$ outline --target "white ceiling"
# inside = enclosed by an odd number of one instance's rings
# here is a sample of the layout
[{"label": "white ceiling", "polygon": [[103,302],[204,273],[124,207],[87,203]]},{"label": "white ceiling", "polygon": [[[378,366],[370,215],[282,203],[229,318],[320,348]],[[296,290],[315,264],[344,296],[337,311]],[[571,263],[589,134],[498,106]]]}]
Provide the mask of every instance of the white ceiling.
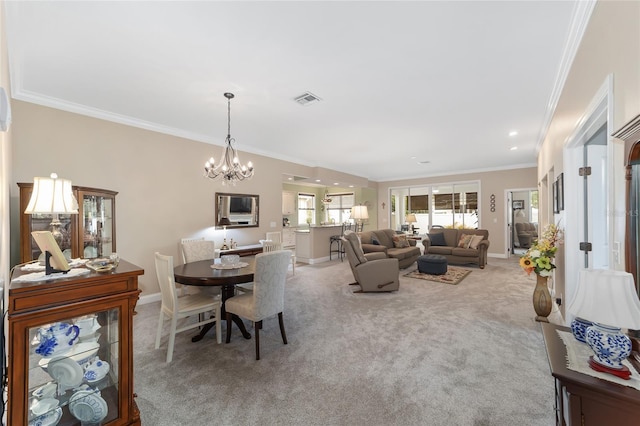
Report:
[{"label": "white ceiling", "polygon": [[[5,2],[12,91],[15,98],[223,146],[227,130],[226,91],[237,95],[231,104],[231,133],[245,163],[255,153],[308,165],[328,168],[379,181],[471,171],[534,166],[541,133],[549,120],[574,17],[577,1],[321,2],[147,2]],[[308,90],[323,101],[302,107],[292,99]],[[214,148],[211,153],[219,157],[221,149]]]}]

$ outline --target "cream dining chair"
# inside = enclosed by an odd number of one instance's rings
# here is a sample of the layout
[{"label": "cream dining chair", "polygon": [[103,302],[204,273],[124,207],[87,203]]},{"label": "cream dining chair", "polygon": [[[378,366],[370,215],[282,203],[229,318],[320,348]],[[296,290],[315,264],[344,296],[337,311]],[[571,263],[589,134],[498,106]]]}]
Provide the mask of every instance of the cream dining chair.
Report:
[{"label": "cream dining chair", "polygon": [[[156,273],[161,292],[161,304],[156,337],[155,348],[159,349],[165,317],[170,320],[170,330],[166,360],[167,364],[172,361],[176,334],[188,330],[202,326],[215,321],[217,343],[221,343],[221,303],[219,299],[214,299],[209,295],[201,293],[183,296],[179,296],[175,287],[173,257],[155,252],[155,265]],[[183,321],[192,316],[197,317],[201,314],[214,312],[210,318],[193,322]],[[178,328],[179,320],[182,326]]]},{"label": "cream dining chair", "polygon": [[231,297],[225,301],[227,325],[226,343],[230,343],[231,333],[232,313],[254,322],[256,359],[260,360],[259,331],[262,327],[263,320],[274,315],[278,316],[281,335],[284,344],[288,344],[283,322],[284,294],[288,265],[291,253],[287,250],[272,251],[256,254],[253,292]]},{"label": "cream dining chair", "polygon": [[[215,257],[215,245],[214,241],[206,240],[202,238],[182,238],[180,246],[182,255],[183,263],[187,263],[204,260],[213,260]],[[221,291],[220,287],[202,287],[202,291],[216,297],[221,297]],[[177,285],[183,288],[181,294],[184,294],[184,286]]]},{"label": "cream dining chair", "polygon": [[[271,241],[277,243],[281,243],[281,248],[282,246],[282,232],[267,232],[266,235],[266,241]],[[295,253],[291,250],[291,256],[292,274],[295,275],[295,271],[296,257]]]}]

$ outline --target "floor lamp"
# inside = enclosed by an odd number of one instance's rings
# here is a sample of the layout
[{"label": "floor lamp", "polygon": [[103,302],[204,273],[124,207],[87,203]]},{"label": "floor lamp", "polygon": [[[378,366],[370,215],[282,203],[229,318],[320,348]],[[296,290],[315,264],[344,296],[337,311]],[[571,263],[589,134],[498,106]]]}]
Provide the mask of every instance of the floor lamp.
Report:
[{"label": "floor lamp", "polygon": [[364,220],[369,218],[368,213],[367,206],[363,205],[359,205],[357,206],[353,206],[351,210],[351,218],[355,220],[356,224],[356,232],[362,232],[364,224],[363,223]]}]

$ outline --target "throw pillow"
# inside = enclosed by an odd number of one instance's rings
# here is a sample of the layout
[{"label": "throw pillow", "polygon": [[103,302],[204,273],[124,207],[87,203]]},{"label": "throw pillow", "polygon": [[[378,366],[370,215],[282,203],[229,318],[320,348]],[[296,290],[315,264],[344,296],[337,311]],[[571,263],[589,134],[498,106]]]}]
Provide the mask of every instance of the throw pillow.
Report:
[{"label": "throw pillow", "polygon": [[396,235],[393,237],[394,247],[397,248],[402,248],[409,247],[410,245],[405,235]]},{"label": "throw pillow", "polygon": [[372,236],[372,244],[375,245],[380,245],[380,243],[378,239],[374,236]]},{"label": "throw pillow", "polygon": [[473,236],[473,235],[462,234],[458,243],[458,247],[461,248],[469,248],[469,245]]},{"label": "throw pillow", "polygon": [[431,243],[429,244],[432,246],[446,246],[446,242],[443,233],[435,233],[433,234],[428,234],[429,239]]},{"label": "throw pillow", "polygon": [[479,244],[483,239],[484,237],[480,235],[473,235],[469,245],[469,248],[473,249],[477,249]]}]

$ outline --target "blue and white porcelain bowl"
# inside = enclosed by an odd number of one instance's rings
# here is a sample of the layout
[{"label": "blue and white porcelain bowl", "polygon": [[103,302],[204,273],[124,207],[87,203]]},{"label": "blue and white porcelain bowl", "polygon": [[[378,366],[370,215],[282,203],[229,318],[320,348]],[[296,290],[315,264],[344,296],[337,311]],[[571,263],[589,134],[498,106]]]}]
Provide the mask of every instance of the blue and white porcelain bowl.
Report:
[{"label": "blue and white porcelain bowl", "polygon": [[587,328],[593,324],[592,322],[583,319],[577,316],[571,323],[571,327],[572,333],[576,339],[581,342],[586,343],[586,334]]}]

